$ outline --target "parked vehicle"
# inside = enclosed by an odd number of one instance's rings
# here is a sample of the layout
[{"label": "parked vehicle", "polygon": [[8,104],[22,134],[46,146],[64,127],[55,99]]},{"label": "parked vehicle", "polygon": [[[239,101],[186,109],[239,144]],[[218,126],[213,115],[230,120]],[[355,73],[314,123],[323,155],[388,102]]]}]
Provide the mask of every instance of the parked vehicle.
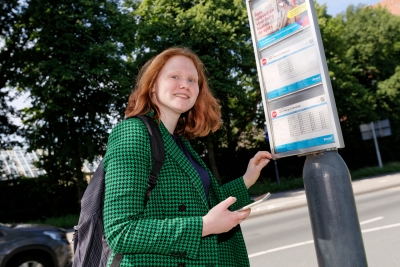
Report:
[{"label": "parked vehicle", "polygon": [[66,231],[63,229],[48,225],[32,224],[4,224],[0,223],[0,267],[26,267],[30,266],[41,267],[64,267],[72,265],[72,253],[70,244],[66,237]]}]

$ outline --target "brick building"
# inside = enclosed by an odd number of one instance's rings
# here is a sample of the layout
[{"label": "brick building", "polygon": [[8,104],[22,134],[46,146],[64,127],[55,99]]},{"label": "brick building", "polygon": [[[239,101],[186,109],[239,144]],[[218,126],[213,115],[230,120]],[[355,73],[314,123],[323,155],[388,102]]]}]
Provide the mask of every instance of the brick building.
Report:
[{"label": "brick building", "polygon": [[383,0],[378,3],[372,6],[375,6],[373,7],[380,6],[386,8],[389,12],[395,15],[399,15],[400,17],[400,0]]}]

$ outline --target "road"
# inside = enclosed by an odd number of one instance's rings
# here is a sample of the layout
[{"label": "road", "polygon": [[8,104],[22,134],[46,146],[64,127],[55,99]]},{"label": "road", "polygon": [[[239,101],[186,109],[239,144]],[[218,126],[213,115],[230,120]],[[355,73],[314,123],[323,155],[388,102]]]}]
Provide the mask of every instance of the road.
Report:
[{"label": "road", "polygon": [[[295,266],[318,267],[317,263],[306,199],[304,190],[296,190],[287,192],[273,194],[269,200],[252,209],[251,216],[241,224],[250,259],[251,267],[291,267]],[[398,249],[400,237],[400,173],[353,181],[352,185],[355,197],[359,219],[363,233],[363,238],[369,267],[400,267],[400,254]],[[70,241],[72,238],[72,231],[67,236]]]},{"label": "road", "polygon": [[[254,208],[250,217],[241,224],[250,260],[251,267],[297,266],[318,267],[313,240],[311,227],[304,190],[298,190],[272,195],[271,200]],[[399,241],[400,237],[400,174],[395,174],[360,180],[353,182],[353,187],[361,229],[369,267],[400,267]]]}]

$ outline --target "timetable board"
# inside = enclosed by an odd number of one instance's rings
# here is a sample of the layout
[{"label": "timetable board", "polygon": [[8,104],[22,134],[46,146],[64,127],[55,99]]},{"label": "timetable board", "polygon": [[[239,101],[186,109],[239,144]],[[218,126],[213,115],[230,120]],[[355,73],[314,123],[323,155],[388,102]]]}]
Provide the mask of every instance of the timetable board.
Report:
[{"label": "timetable board", "polygon": [[247,8],[263,103],[271,151],[275,158],[296,155],[301,155],[331,149],[343,148],[344,144],[331,84],[315,10],[313,0],[247,0]]}]

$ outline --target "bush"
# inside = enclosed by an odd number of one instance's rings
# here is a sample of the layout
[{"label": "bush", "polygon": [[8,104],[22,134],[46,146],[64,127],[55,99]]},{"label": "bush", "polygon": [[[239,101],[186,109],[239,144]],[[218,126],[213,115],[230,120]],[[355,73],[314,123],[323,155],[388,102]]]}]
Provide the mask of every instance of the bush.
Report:
[{"label": "bush", "polygon": [[78,201],[77,188],[75,182],[65,182],[55,181],[45,176],[35,178],[18,178],[4,181],[0,181],[0,202],[2,205],[0,216],[0,222],[20,222],[32,220],[39,220],[43,221],[47,218],[64,216],[68,214],[79,214],[80,208]]},{"label": "bush", "polygon": [[[291,177],[287,178],[283,177],[280,178],[280,187],[277,182],[270,179],[260,177],[258,180],[249,190],[250,195],[260,195],[269,192],[273,193],[276,192],[292,190],[297,189],[304,189],[303,179],[300,177]],[[350,172],[352,180],[369,177],[391,173],[400,172],[400,162],[393,162],[385,164],[381,169],[379,166],[371,167],[367,167],[351,171]]]},{"label": "bush", "polygon": [[24,223],[39,224],[45,224],[54,226],[67,229],[72,227],[78,224],[79,219],[79,215],[77,214],[72,214],[68,215],[59,217],[53,217],[47,218],[44,220],[38,220],[28,221]]}]

